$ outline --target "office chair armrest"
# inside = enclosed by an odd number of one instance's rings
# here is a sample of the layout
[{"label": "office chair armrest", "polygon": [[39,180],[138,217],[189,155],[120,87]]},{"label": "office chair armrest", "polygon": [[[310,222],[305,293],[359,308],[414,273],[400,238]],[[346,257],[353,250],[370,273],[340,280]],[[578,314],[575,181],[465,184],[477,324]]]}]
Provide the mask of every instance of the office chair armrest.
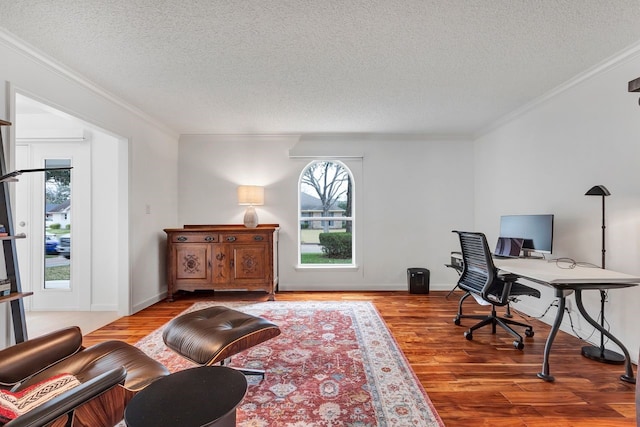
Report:
[{"label": "office chair armrest", "polygon": [[515,283],[520,277],[514,274],[509,273],[505,273],[503,274],[499,274],[498,277],[500,280],[506,282],[511,283]]},{"label": "office chair armrest", "polygon": [[5,427],[36,427],[45,425],[70,412],[87,402],[119,384],[123,384],[126,376],[126,370],[123,366],[104,373],[52,399],[16,418],[5,424]]}]

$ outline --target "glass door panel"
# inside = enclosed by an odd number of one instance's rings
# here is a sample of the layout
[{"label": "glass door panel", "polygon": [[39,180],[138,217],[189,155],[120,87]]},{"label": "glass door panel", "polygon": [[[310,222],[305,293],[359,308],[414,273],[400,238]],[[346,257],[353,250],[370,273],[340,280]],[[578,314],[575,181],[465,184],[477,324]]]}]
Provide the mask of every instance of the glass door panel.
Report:
[{"label": "glass door panel", "polygon": [[[44,289],[71,289],[71,199],[72,201],[71,170],[45,171],[44,188],[44,224],[45,228],[44,263]],[[71,159],[45,159],[45,168],[64,167],[71,167]]]}]

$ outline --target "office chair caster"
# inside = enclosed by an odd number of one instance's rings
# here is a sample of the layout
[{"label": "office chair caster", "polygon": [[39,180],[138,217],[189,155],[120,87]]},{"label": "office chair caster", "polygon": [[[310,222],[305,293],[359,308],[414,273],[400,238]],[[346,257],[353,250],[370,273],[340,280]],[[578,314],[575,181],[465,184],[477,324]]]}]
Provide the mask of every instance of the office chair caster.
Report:
[{"label": "office chair caster", "polygon": [[455,317],[453,321],[455,325],[460,325],[461,323],[460,319],[459,317]]},{"label": "office chair caster", "polygon": [[473,338],[472,332],[471,331],[468,331],[464,332],[464,335],[467,340],[471,341]]},{"label": "office chair caster", "polygon": [[533,337],[534,335],[534,331],[531,329],[526,329],[525,332],[525,336],[528,337]]},{"label": "office chair caster", "polygon": [[523,350],[524,346],[524,343],[520,341],[514,341],[513,344],[515,348],[519,350]]}]

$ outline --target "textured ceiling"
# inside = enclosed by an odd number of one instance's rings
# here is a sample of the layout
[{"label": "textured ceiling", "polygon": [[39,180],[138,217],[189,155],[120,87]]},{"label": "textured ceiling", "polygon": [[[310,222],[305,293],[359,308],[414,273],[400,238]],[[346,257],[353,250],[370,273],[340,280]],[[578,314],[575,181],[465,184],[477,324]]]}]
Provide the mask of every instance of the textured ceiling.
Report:
[{"label": "textured ceiling", "polygon": [[239,0],[218,1],[214,0],[0,0],[0,26],[99,86],[154,117],[179,133],[315,133],[326,132],[474,134],[497,120],[640,40],[640,1],[636,0]]}]

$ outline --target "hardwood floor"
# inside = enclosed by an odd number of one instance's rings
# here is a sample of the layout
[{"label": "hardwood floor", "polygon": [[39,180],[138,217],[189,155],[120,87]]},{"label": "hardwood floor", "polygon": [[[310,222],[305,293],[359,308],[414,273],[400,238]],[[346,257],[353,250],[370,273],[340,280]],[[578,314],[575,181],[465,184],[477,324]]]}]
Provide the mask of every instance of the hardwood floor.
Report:
[{"label": "hardwood floor", "polygon": [[[580,351],[583,341],[560,331],[554,343],[550,359],[550,372],[557,380],[551,384],[535,377],[541,368],[544,345],[550,326],[536,320],[526,320],[534,326],[535,337],[525,339],[525,350],[516,350],[509,335],[500,330],[493,336],[487,328],[474,332],[474,339],[470,342],[463,337],[463,332],[476,321],[463,318],[461,327],[453,324],[460,292],[445,299],[447,292],[432,292],[428,295],[412,295],[405,292],[283,292],[276,295],[277,301],[332,300],[369,300],[374,303],[408,360],[446,426],[536,427],[587,426],[591,427],[636,426],[635,403],[635,386],[618,380],[624,372],[623,366],[603,364],[582,357]],[[122,318],[86,336],[83,342],[87,345],[110,339],[119,339],[133,344],[187,308],[195,301],[208,300],[230,301],[245,300],[266,301],[266,295],[261,293],[197,294],[180,293],[173,303],[160,302],[132,316]],[[470,301],[465,303],[465,313],[485,313],[487,308]]]}]

